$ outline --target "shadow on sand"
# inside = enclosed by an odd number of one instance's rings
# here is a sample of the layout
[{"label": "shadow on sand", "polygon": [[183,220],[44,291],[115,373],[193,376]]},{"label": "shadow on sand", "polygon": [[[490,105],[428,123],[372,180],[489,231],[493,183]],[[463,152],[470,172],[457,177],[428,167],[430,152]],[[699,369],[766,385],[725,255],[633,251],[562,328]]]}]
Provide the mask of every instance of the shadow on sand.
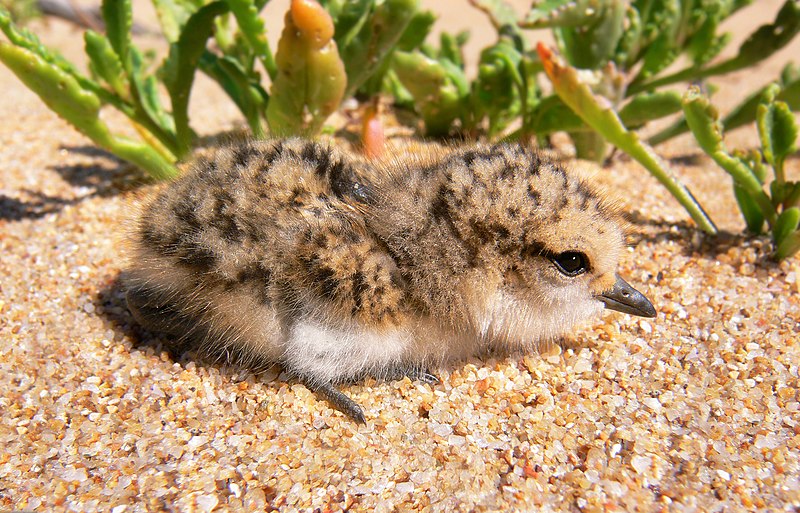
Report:
[{"label": "shadow on sand", "polygon": [[631,245],[635,245],[641,242],[651,242],[655,243],[674,242],[679,246],[682,254],[688,257],[698,257],[710,259],[718,259],[732,248],[748,246],[752,247],[759,253],[755,265],[760,269],[771,269],[779,265],[772,257],[772,243],[767,235],[755,235],[744,232],[736,233],[722,230],[715,234],[708,234],[700,230],[695,226],[687,221],[672,222],[648,219],[640,215],[637,210],[624,216],[629,222],[640,230],[630,238]]},{"label": "shadow on sand", "polygon": [[148,182],[148,178],[134,166],[97,147],[88,146],[72,146],[59,148],[71,153],[89,157],[93,160],[84,164],[70,165],[54,165],[49,168],[55,172],[74,189],[74,194],[69,197],[52,196],[36,190],[23,189],[20,197],[13,197],[0,193],[0,220],[17,221],[24,219],[37,219],[52,213],[57,213],[65,207],[79,204],[87,199],[99,197],[111,197],[140,187]]}]

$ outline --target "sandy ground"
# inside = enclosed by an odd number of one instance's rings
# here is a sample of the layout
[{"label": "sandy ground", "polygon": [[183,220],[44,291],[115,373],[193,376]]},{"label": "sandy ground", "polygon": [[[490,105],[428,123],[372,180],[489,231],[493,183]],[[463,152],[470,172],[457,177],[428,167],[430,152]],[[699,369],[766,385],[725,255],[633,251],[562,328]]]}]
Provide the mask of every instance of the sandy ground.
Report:
[{"label": "sandy ground", "polygon": [[[800,375],[800,266],[797,258],[777,264],[769,261],[766,238],[746,238],[726,177],[684,137],[660,148],[724,231],[718,238],[699,234],[676,203],[636,164],[619,157],[608,169],[592,170],[625,204],[641,232],[624,258],[622,273],[653,300],[660,314],[651,321],[611,313],[565,340],[568,349],[496,360],[472,360],[437,370],[442,383],[432,386],[403,381],[352,385],[345,390],[365,408],[368,424],[359,427],[276,369],[256,376],[244,370],[214,366],[185,356],[174,359],[161,349],[163,339],[137,328],[125,308],[117,278],[124,265],[120,239],[136,198],[145,197],[155,189],[137,170],[108,156],[51,113],[6,70],[0,67],[0,86],[7,101],[0,103],[0,385],[0,510],[63,511],[252,511],[275,508],[285,511],[531,511],[796,511],[800,506]],[[210,136],[233,128],[237,112],[211,84],[203,80],[192,104],[199,132]],[[754,69],[719,80],[722,111],[744,92],[773,78],[791,55],[800,55],[800,41]],[[456,28],[473,27],[475,45],[491,37],[486,24],[463,4],[442,1],[443,21]],[[34,26],[50,44],[82,63],[80,34],[58,22]],[[773,17],[781,1],[759,1],[729,25],[739,40],[754,26]],[[754,146],[754,131],[746,128],[730,135],[730,145]],[[109,123],[124,130],[121,119],[109,114]]]}]

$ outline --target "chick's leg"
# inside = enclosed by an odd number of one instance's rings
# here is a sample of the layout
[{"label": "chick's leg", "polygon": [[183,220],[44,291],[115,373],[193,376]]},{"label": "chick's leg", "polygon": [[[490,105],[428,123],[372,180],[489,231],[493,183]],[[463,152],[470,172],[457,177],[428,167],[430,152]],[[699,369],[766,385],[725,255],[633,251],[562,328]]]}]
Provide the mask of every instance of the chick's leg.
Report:
[{"label": "chick's leg", "polygon": [[289,329],[282,361],[286,369],[298,376],[311,389],[318,392],[338,408],[358,421],[363,421],[364,416],[357,404],[336,389],[333,385],[360,379],[368,375],[380,376],[400,363],[407,353],[408,334],[397,330],[379,331],[365,325],[352,322],[331,322],[332,315],[320,316],[304,316],[295,320]]},{"label": "chick's leg", "polygon": [[330,382],[320,384],[315,383],[311,380],[303,380],[301,377],[301,381],[311,390],[323,397],[334,407],[347,415],[359,424],[365,424],[366,420],[362,408],[353,400],[339,390]]},{"label": "chick's leg", "polygon": [[354,355],[358,354],[352,346],[354,335],[351,331],[338,329],[327,323],[307,317],[300,317],[292,322],[289,328],[283,357],[281,362],[285,369],[299,378],[306,387],[325,398],[330,404],[360,423],[365,423],[364,412],[359,405],[336,388],[334,384],[349,381],[357,372],[360,367]]}]

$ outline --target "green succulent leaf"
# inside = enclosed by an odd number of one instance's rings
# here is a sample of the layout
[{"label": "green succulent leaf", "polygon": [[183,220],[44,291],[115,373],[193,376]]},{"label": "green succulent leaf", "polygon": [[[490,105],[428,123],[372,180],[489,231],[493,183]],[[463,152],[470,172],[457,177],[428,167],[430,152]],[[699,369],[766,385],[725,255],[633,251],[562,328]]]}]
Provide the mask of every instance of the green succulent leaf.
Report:
[{"label": "green succulent leaf", "polygon": [[90,90],[102,98],[104,89],[97,83],[82,74],[68,61],[55,51],[48,48],[42,44],[35,34],[26,29],[22,29],[16,26],[12,21],[7,11],[0,9],[0,28],[8,38],[11,43],[18,47],[25,49],[34,54],[44,61],[53,65],[72,76],[76,80],[77,80],[83,89]]},{"label": "green succulent leaf", "polygon": [[678,0],[663,0],[659,2],[645,2],[649,5],[639,6],[639,11],[643,20],[642,40],[639,45],[642,63],[641,69],[633,82],[635,84],[655,75],[668,67],[680,55],[680,45],[679,41],[681,25],[683,14],[682,3]]},{"label": "green succulent leaf", "polygon": [[556,95],[551,95],[543,99],[537,104],[528,126],[525,127],[528,132],[545,135],[560,131],[565,131],[571,133],[590,130],[592,129],[570,108]]},{"label": "green succulent leaf", "polygon": [[[346,7],[339,19],[347,31],[340,37],[336,36],[337,45],[348,76],[348,83],[345,96],[351,96],[383,63],[393,50],[413,18],[419,7],[419,0],[383,0],[371,9],[362,7],[362,16],[356,20],[354,16],[344,16],[354,8]],[[338,22],[336,26],[337,34],[340,27]]]},{"label": "green succulent leaf", "polygon": [[635,6],[629,6],[626,12],[626,19],[624,22],[625,29],[621,37],[617,46],[616,53],[613,59],[618,65],[624,69],[630,69],[636,62],[639,56],[639,53],[645,44],[644,32],[644,28],[640,12]]},{"label": "green succulent leaf", "polygon": [[785,237],[783,241],[778,246],[775,253],[775,258],[779,260],[790,257],[800,251],[800,231],[794,231]]},{"label": "green succulent leaf", "polygon": [[697,32],[690,39],[687,46],[687,52],[692,60],[695,67],[699,67],[709,62],[719,55],[731,40],[731,35],[727,34],[717,35],[720,19],[716,17],[709,17]]},{"label": "green succulent leaf", "polygon": [[450,62],[463,69],[464,67],[464,61],[462,53],[462,48],[469,38],[469,31],[464,31],[454,35],[445,32],[440,35],[440,46],[437,59],[450,61]]},{"label": "green succulent leaf", "polygon": [[609,151],[609,145],[604,136],[597,132],[592,130],[585,130],[576,132],[569,132],[568,134],[574,145],[577,158],[601,163],[607,158]]},{"label": "green succulent leaf", "polygon": [[755,121],[757,112],[763,96],[766,91],[766,86],[749,96],[738,105],[731,110],[723,120],[724,130],[729,131]]},{"label": "green succulent leaf", "polygon": [[796,207],[791,207],[781,213],[772,229],[774,239],[779,248],[783,241],[787,239],[789,235],[798,231],[798,227],[800,224],[800,208]]},{"label": "green succulent leaf", "polygon": [[[800,4],[794,0],[787,0],[772,24],[761,27],[743,43],[736,56],[714,65],[704,66],[723,49],[730,39],[726,34],[716,35],[716,30],[725,18],[751,1],[696,1],[663,0],[652,4],[653,17],[645,31],[659,35],[645,50],[644,62],[638,75],[628,89],[628,95],[634,95],[645,90],[650,90],[683,81],[692,81],[730,72],[752,65],[768,57],[788,43],[800,29]],[[676,58],[683,51],[687,51],[693,62],[690,66],[667,76],[654,77]]]},{"label": "green succulent leaf", "polygon": [[782,82],[780,91],[776,98],[779,101],[785,102],[793,112],[800,111],[800,76],[789,82]]},{"label": "green succulent leaf", "polygon": [[791,189],[785,182],[781,182],[777,180],[773,180],[769,185],[770,189],[770,195],[772,199],[773,205],[777,206],[781,204]]},{"label": "green succulent leaf", "polygon": [[707,97],[702,94],[698,88],[693,87],[683,96],[683,102],[686,118],[693,133],[699,145],[706,153],[711,154],[721,151],[726,151],[722,145],[722,128],[719,123],[718,119],[719,115],[717,111],[709,101]]},{"label": "green succulent leaf", "polygon": [[72,75],[27,49],[0,41],[0,59],[7,66],[52,110],[97,144],[118,156],[135,164],[144,169],[157,178],[166,178],[175,176],[177,172],[172,163],[175,159],[167,159],[149,146],[112,135],[99,116],[101,105],[100,98],[91,91],[84,88]]},{"label": "green succulent leaf", "polygon": [[217,1],[206,5],[191,15],[186,22],[178,40],[170,45],[170,52],[162,67],[164,83],[170,95],[179,155],[188,154],[192,147],[193,133],[189,125],[188,108],[191,89],[199,61],[205,50],[207,40],[213,35],[214,22],[217,16],[228,12],[228,5],[222,1]]},{"label": "green succulent leaf", "polygon": [[576,27],[594,25],[603,15],[602,11],[617,0],[535,0],[525,19],[519,23],[521,27],[530,28]]},{"label": "green succulent leaf", "polygon": [[339,3],[334,7],[332,2],[321,2],[323,6],[327,9],[334,21],[335,27],[335,37],[337,45],[340,49],[351,43],[359,34],[367,22],[376,4],[376,0],[352,0]]},{"label": "green succulent leaf", "polygon": [[758,181],[762,185],[766,182],[768,173],[768,167],[764,160],[762,152],[757,149],[752,149],[747,151],[734,151],[732,155],[742,161],[752,172]]},{"label": "green succulent leaf", "polygon": [[168,42],[173,43],[178,40],[185,25],[189,18],[202,4],[202,2],[193,2],[189,0],[152,0],[160,26]]},{"label": "green succulent leaf", "polygon": [[[722,120],[722,125],[725,131],[730,131],[755,121],[758,107],[767,88],[766,86],[751,94],[729,112]],[[786,102],[792,111],[800,111],[800,77],[797,73],[798,68],[790,63],[784,69],[781,75],[781,89],[775,99]],[[685,119],[681,119],[672,125],[652,136],[648,141],[652,145],[658,144],[689,131]]]},{"label": "green succulent leaf", "polygon": [[511,41],[502,39],[495,45],[482,50],[478,68],[478,75],[472,86],[473,97],[477,118],[487,116],[489,120],[489,133],[490,137],[501,131],[519,114],[521,107],[521,91],[525,86],[524,81],[519,71],[522,56]]},{"label": "green succulent leaf", "polygon": [[793,62],[789,62],[782,70],[780,76],[780,82],[783,87],[786,87],[787,84],[800,80],[800,66]]},{"label": "green succulent leaf", "polygon": [[262,138],[266,135],[261,116],[265,109],[269,97],[265,90],[261,87],[257,80],[250,76],[238,60],[228,56],[219,57],[207,51],[201,57],[199,63],[200,69],[217,82],[234,102],[243,114],[256,138]]},{"label": "green succulent leaf", "polygon": [[717,112],[704,95],[695,87],[691,87],[684,96],[683,102],[684,114],[690,128],[702,149],[721,167],[731,175],[737,185],[743,188],[758,205],[764,217],[771,226],[775,221],[777,215],[771,202],[762,188],[762,183],[744,159],[730,155],[723,144],[721,126],[718,120]]},{"label": "green succulent leaf", "polygon": [[447,61],[437,61],[418,52],[409,53],[396,51],[393,68],[399,80],[414,98],[416,107],[424,120],[427,135],[438,136],[447,134],[452,124],[461,114],[464,98],[469,91],[465,91],[466,80],[461,70]]},{"label": "green succulent leaf", "polygon": [[[749,230],[759,233],[766,219],[776,245],[775,258],[784,259],[800,250],[800,233],[797,228],[800,221],[800,188],[798,182],[784,182],[781,169],[783,159],[790,153],[796,150],[797,129],[791,112],[785,103],[774,101],[780,93],[779,85],[770,85],[764,93],[762,102],[758,108],[758,127],[762,145],[762,152],[755,151],[729,154],[722,143],[720,124],[707,98],[701,94],[697,88],[693,88],[684,96],[684,110],[687,123],[705,151],[724,169],[733,177],[735,195]],[[766,170],[762,157],[775,169],[776,178],[770,185],[771,199],[763,190],[762,185],[766,178]]]},{"label": "green succulent leaf", "polygon": [[615,53],[625,31],[625,25],[628,19],[629,0],[584,0],[570,1],[549,0],[541,2],[535,2],[527,17],[519,26],[527,28],[539,28],[548,27],[553,28],[560,49],[570,64],[582,69],[598,69],[607,63]]},{"label": "green succulent leaf", "polygon": [[[153,75],[148,75],[144,67],[144,57],[138,49],[132,46],[129,50],[128,64],[130,71],[129,75],[131,80],[133,97],[138,106],[143,114],[162,131],[167,134],[174,143],[175,133],[174,119],[164,110],[160,99],[157,78]],[[179,152],[178,147],[173,147],[175,152]]]},{"label": "green succulent leaf", "polygon": [[6,10],[15,22],[21,24],[26,24],[34,19],[40,18],[44,15],[38,1],[32,0],[2,0],[0,3],[0,9]]},{"label": "green succulent leaf", "polygon": [[132,7],[131,0],[103,0],[101,6],[101,10],[105,25],[107,37],[112,47],[118,56],[123,66],[127,66],[129,53],[131,45],[132,11]]},{"label": "green succulent leaf", "polygon": [[[635,84],[656,75],[671,65],[680,56],[680,51],[675,45],[670,36],[663,34],[650,44],[644,54],[642,67],[639,73],[632,83]],[[646,89],[654,89],[650,87]]]},{"label": "green succulent leaf", "polygon": [[411,18],[407,26],[394,46],[388,52],[380,64],[361,85],[357,90],[357,94],[370,98],[380,91],[393,98],[395,105],[401,108],[413,107],[413,99],[408,92],[398,80],[396,74],[392,69],[392,57],[395,51],[411,52],[421,47],[431,30],[436,17],[431,11],[421,11],[417,10]]},{"label": "green succulent leaf", "polygon": [[682,107],[681,100],[681,94],[676,91],[660,91],[652,93],[643,93],[636,96],[623,107],[619,112],[619,117],[627,127],[640,126],[651,120],[658,119],[681,111]]},{"label": "green succulent leaf", "polygon": [[800,207],[800,182],[784,182],[785,192],[782,202],[786,208],[794,207]]},{"label": "green succulent leaf", "polygon": [[650,78],[650,74],[642,73],[637,78],[629,89],[629,94],[634,94],[644,90],[660,87],[681,81],[696,80],[716,75],[725,74],[750,66],[767,58],[790,42],[800,30],[800,3],[795,0],[786,0],[772,24],[762,26],[753,33],[740,47],[737,55],[713,66],[705,67],[692,66],[672,74],[648,82],[644,79]]},{"label": "green succulent leaf", "polygon": [[414,110],[415,106],[415,102],[414,98],[411,94],[402,84],[398,77],[396,72],[393,67],[390,67],[384,76],[382,81],[381,92],[393,99],[396,106],[401,109]]},{"label": "green succulent leaf", "polygon": [[[43,46],[35,35],[26,30],[17,29],[1,9],[0,12],[0,28],[6,33],[11,43],[22,49],[26,49],[43,61],[59,69],[70,76],[86,91],[91,91],[102,103],[112,105],[136,123],[155,136],[154,147],[161,151],[167,160],[174,160],[175,148],[171,134],[149,118],[147,113],[138,102],[137,89],[133,86],[130,98],[135,104],[127,103],[128,95],[122,97],[105,89],[98,83],[81,74],[74,66],[59,55]],[[129,78],[143,80],[140,75],[135,75],[128,73]],[[143,57],[138,52],[134,57],[141,61]],[[130,57],[133,52],[130,48],[127,50]],[[123,68],[129,69],[130,65],[123,65]],[[136,163],[136,159],[126,159]],[[152,86],[155,87],[154,78]]]},{"label": "green succulent leaf", "polygon": [[252,0],[224,0],[235,17],[240,30],[249,43],[253,50],[255,55],[261,62],[271,79],[275,81],[278,73],[276,63],[268,43],[265,26],[263,21],[259,15],[260,8],[264,4],[258,5]]},{"label": "green succulent leaf", "polygon": [[124,99],[129,99],[129,85],[121,61],[106,37],[91,30],[84,33],[85,46],[85,50],[90,59],[90,66],[95,75],[105,81],[118,96]]},{"label": "green succulent leaf", "polygon": [[766,89],[762,103],[757,108],[757,125],[765,159],[776,170],[776,177],[779,182],[783,182],[783,163],[786,157],[797,150],[798,129],[794,119],[794,115],[785,102],[774,101],[780,89],[776,83]]},{"label": "green succulent leaf", "polygon": [[598,69],[607,63],[613,56],[624,33],[628,0],[608,0],[597,23],[588,28],[572,29],[561,29],[561,39],[565,46],[565,50],[570,55],[573,65],[585,69]]},{"label": "green succulent leaf", "polygon": [[749,193],[746,189],[734,182],[733,189],[734,195],[746,224],[748,231],[754,234],[759,234],[762,232],[765,219],[758,204]]},{"label": "green succulent leaf", "polygon": [[101,105],[100,99],[90,90],[85,89],[68,73],[42,59],[37,55],[25,49],[0,41],[0,58],[21,80],[45,102],[50,109],[78,128],[92,125],[98,118]]},{"label": "green succulent leaf", "polygon": [[395,49],[408,52],[415,50],[424,42],[431,30],[436,20],[436,16],[432,11],[426,10],[421,11],[417,10],[412,17],[403,33],[397,42]]}]

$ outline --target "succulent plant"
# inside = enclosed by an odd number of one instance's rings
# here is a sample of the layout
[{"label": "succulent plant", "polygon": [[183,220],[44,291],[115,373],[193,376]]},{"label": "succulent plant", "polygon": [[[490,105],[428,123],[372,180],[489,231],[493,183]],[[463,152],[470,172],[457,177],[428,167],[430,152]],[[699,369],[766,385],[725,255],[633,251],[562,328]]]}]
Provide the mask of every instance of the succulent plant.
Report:
[{"label": "succulent plant", "polygon": [[[387,61],[400,44],[418,46],[424,40],[413,35],[430,29],[431,16],[419,16],[416,0],[361,0],[357,2],[327,2],[337,21],[314,0],[292,0],[276,55],[272,54],[259,13],[267,0],[153,0],[160,27],[169,44],[169,53],[155,70],[132,40],[132,2],[128,0],[104,0],[101,7],[106,34],[88,30],[84,35],[91,76],[87,76],[53,50],[46,48],[31,32],[17,28],[7,11],[0,9],[0,26],[9,41],[0,41],[0,59],[53,110],[100,146],[139,166],[158,179],[177,175],[176,162],[186,157],[194,147],[196,136],[190,125],[188,106],[197,69],[214,79],[239,108],[256,138],[267,135],[267,123],[272,134],[316,136],[343,99],[364,86],[373,75],[387,73]],[[114,134],[98,115],[105,106],[117,109],[128,117],[142,139],[136,141]],[[162,83],[169,95],[170,107],[162,104],[160,90]],[[262,84],[262,71],[273,80],[269,93]]]},{"label": "succulent plant", "polygon": [[[86,43],[92,66],[101,80],[108,79],[107,87],[83,74],[59,55],[43,46],[35,35],[14,25],[7,12],[0,10],[0,26],[9,41],[0,41],[0,59],[8,67],[55,112],[100,146],[120,157],[141,167],[158,178],[175,176],[174,164],[178,147],[173,124],[160,108],[152,77],[145,75],[142,69],[142,55],[120,32],[131,26],[125,8],[131,4],[119,1],[120,11],[109,20],[108,37],[87,32]],[[130,118],[136,127],[141,127],[150,137],[149,141],[136,141],[114,134],[99,116],[102,105],[112,105]],[[131,77],[130,73],[139,73],[136,77]]]},{"label": "succulent plant", "polygon": [[285,18],[285,24],[276,55],[278,73],[272,88],[272,92],[267,109],[267,117],[272,133],[281,136],[297,134],[308,136],[318,133],[327,117],[338,108],[343,97],[347,81],[345,70],[333,38],[334,30],[333,21],[326,11],[314,0],[292,0],[291,7]]},{"label": "succulent plant", "polygon": [[[792,112],[786,102],[778,100],[783,90],[777,83],[766,87],[757,107],[756,118],[761,146],[759,150],[747,152],[735,151],[730,153],[723,141],[723,129],[716,110],[705,95],[695,86],[684,95],[683,106],[689,127],[703,150],[732,177],[735,195],[748,228],[752,233],[761,233],[766,222],[775,244],[775,258],[783,259],[800,251],[800,182],[787,180],[784,170],[785,159],[798,150],[798,129]],[[767,165],[773,170],[773,180],[767,186]]]},{"label": "succulent plant", "polygon": [[[691,0],[687,1],[623,0],[548,0],[535,2],[527,17],[520,25],[525,28],[551,28],[557,41],[558,51],[567,64],[581,70],[591,70],[593,78],[587,82],[597,94],[604,96],[621,116],[629,119],[628,128],[639,128],[649,121],[681,111],[679,94],[672,91],[659,91],[663,87],[682,82],[694,82],[751,66],[768,57],[791,41],[800,29],[800,4],[793,0],[786,0],[773,23],[759,28],[740,46],[736,56],[719,62],[713,61],[730,41],[730,34],[719,33],[719,25],[730,15],[749,4],[752,0]],[[608,152],[597,133],[582,131],[571,133],[581,156],[602,160]],[[679,125],[651,138],[652,143],[662,142],[686,130]],[[691,64],[676,72],[664,75],[665,70],[684,54]],[[615,83],[615,87],[599,89],[594,85]],[[601,140],[589,145],[591,139]],[[615,76],[597,77],[608,73]]]}]

